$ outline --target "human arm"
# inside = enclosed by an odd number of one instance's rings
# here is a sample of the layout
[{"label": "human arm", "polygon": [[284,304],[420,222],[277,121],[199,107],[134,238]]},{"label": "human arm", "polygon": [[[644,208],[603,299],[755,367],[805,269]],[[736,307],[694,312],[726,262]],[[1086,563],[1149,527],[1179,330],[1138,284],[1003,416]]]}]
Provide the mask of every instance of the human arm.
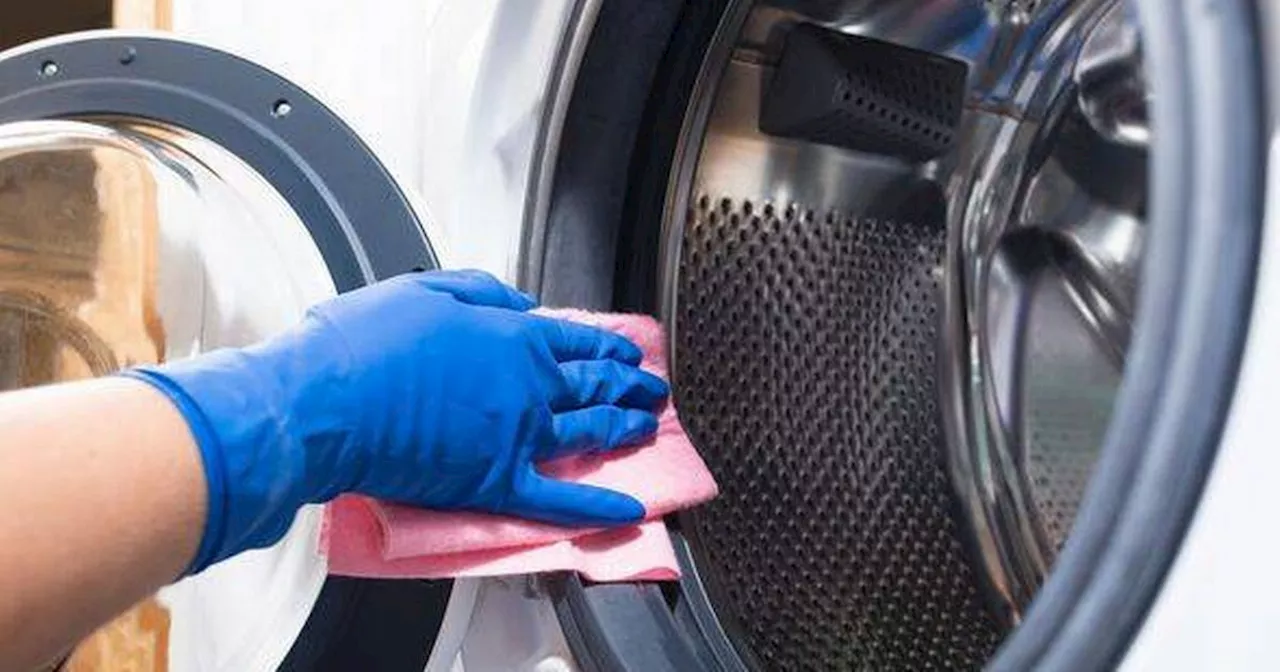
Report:
[{"label": "human arm", "polygon": [[[119,608],[183,573],[193,573],[244,550],[269,545],[279,539],[302,503],[325,501],[342,492],[355,492],[426,507],[489,511],[571,525],[603,525],[632,522],[645,514],[642,505],[623,494],[546,479],[533,468],[536,462],[583,450],[606,450],[645,438],[657,425],[651,409],[667,394],[666,384],[636,368],[640,351],[621,337],[527,313],[533,302],[481,273],[435,273],[403,276],[317,305],[297,327],[262,344],[126,372],[132,379],[100,384],[140,386],[183,420],[186,444],[156,440],[157,450],[193,450],[206,505],[196,516],[196,545],[184,547],[186,564],[154,574],[124,562],[113,579],[131,596]],[[130,451],[137,437],[117,428],[127,423],[150,426],[150,415],[124,416],[123,411],[99,406],[82,414],[88,433],[106,435],[97,456],[118,465],[96,481],[100,489],[139,488],[168,474],[139,471]],[[177,546],[162,543],[153,508],[182,508],[176,500],[149,499],[123,512],[114,529],[133,530],[172,552]],[[12,479],[27,471],[38,487],[46,469],[82,469],[80,454],[56,456],[30,470],[0,424],[0,451],[12,459],[2,465]],[[66,610],[41,614],[50,620],[32,625],[62,636],[79,633],[62,621],[100,598],[73,592]],[[57,565],[64,560],[57,547],[41,547],[43,555],[24,562]],[[61,510],[31,512],[35,535]],[[32,600],[59,593],[60,584],[31,588]],[[0,630],[0,650],[29,647]],[[55,569],[42,576],[55,584],[65,579]],[[38,428],[28,437],[38,445],[46,441]],[[14,511],[0,490],[0,510]],[[80,549],[91,557],[97,547]]]},{"label": "human arm", "polygon": [[199,544],[205,514],[206,490],[199,454],[183,419],[165,397],[141,382],[116,377],[0,394],[0,670],[25,670],[44,662],[138,600],[180,576]]}]

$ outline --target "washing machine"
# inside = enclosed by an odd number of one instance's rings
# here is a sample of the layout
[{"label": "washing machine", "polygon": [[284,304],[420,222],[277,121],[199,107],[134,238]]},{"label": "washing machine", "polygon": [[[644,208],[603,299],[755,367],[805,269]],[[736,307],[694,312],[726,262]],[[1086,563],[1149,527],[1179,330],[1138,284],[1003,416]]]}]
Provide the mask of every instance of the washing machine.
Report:
[{"label": "washing machine", "polygon": [[0,354],[0,385],[13,388],[254,341],[290,324],[311,302],[403,271],[441,266],[483,266],[555,305],[654,313],[668,326],[676,406],[722,489],[717,500],[667,520],[683,575],[674,583],[591,584],[570,573],[427,582],[332,578],[316,550],[321,511],[304,509],[280,545],[246,554],[164,590],[158,599],[171,617],[166,644],[172,669],[588,670],[993,669],[1238,669],[1274,667],[1268,638],[1280,625],[1280,592],[1268,511],[1280,510],[1272,401],[1280,395],[1280,282],[1274,175],[1280,9],[1268,2],[1184,0],[497,0],[443,5],[421,38],[432,62],[418,83],[444,102],[421,111],[428,153],[422,185],[407,190],[323,101],[252,61],[179,39],[113,32],[59,37],[0,54]]}]

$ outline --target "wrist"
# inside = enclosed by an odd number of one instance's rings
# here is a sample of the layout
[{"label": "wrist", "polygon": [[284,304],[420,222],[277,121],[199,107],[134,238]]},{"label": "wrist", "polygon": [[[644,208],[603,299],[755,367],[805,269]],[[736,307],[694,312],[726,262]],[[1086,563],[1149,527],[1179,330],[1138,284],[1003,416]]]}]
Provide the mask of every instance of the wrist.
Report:
[{"label": "wrist", "polygon": [[128,370],[121,374],[146,382],[167,396],[183,416],[199,449],[207,487],[206,522],[198,549],[186,573],[191,575],[242,551],[271,545],[283,535],[306,497],[299,492],[300,474],[305,471],[297,462],[298,449],[288,431],[288,403],[273,365],[250,349],[224,349],[185,360]]},{"label": "wrist", "polygon": [[198,405],[175,381],[153,369],[136,368],[120,371],[119,375],[143,382],[160,392],[173,404],[185,421],[199,452],[206,485],[206,503],[204,524],[196,551],[181,576],[186,576],[198,573],[220,559],[220,549],[225,548],[226,523],[228,518],[226,485],[227,481],[226,467],[219,439],[213,426]]}]

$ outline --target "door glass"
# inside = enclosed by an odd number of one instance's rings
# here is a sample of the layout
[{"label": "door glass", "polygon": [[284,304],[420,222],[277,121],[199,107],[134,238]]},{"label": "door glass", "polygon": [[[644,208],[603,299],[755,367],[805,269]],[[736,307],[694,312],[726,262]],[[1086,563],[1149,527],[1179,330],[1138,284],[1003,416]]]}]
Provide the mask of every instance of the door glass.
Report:
[{"label": "door glass", "polygon": [[335,291],[320,256],[303,226],[276,191],[242,163],[206,141],[171,129],[112,120],[91,123],[60,121],[18,123],[0,127],[0,390],[104,374],[122,366],[186,356],[212,348],[252,343],[295,322],[307,305]]},{"label": "door glass", "polygon": [[[252,344],[297,322],[306,306],[335,293],[330,276],[306,229],[280,195],[261,176],[214,144],[176,129],[119,119],[23,122],[0,126],[0,391],[103,375],[125,366],[176,359],[220,347]],[[164,669],[170,615],[156,600],[148,600],[101,630],[72,656],[71,670],[117,669],[127,659],[145,670]],[[244,591],[244,604],[279,604],[295,585],[263,576],[235,583],[234,592]],[[299,517],[299,525],[316,525],[315,515]]]}]

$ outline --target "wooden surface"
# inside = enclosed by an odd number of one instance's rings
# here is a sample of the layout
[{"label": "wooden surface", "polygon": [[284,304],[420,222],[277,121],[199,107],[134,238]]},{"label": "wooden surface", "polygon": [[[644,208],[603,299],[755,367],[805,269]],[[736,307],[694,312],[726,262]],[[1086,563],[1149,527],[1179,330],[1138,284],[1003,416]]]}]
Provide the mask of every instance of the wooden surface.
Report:
[{"label": "wooden surface", "polygon": [[113,26],[121,28],[142,29],[153,29],[168,30],[172,28],[172,5],[170,0],[115,0],[113,4],[112,19]]},{"label": "wooden surface", "polygon": [[148,600],[127,612],[97,632],[78,647],[63,669],[69,672],[155,672],[167,669],[169,618],[167,611],[153,600]]},{"label": "wooden surface", "polygon": [[[163,356],[165,334],[155,309],[156,251],[159,230],[156,184],[148,166],[129,155],[115,150],[69,150],[57,152],[19,154],[0,163],[0,223],[0,344],[0,389],[74,380],[108,373],[122,365],[157,362]],[[87,639],[75,652],[68,667],[79,672],[149,672],[167,669],[168,615],[155,600],[146,600]]]},{"label": "wooden surface", "polygon": [[[109,374],[121,365],[159,361],[163,355],[165,334],[155,309],[156,257],[159,228],[156,183],[148,165],[119,150],[77,149],[52,152],[18,154],[0,162],[0,235],[0,390]],[[94,634],[75,651],[70,668],[83,672],[166,670],[169,617],[156,601],[148,600]]]},{"label": "wooden surface", "polygon": [[[101,204],[104,217],[136,217],[143,244],[124,236],[105,241],[103,253],[121,263],[108,264],[106,284],[135,290],[116,293],[100,306],[97,323],[111,333],[103,334],[110,342],[127,343],[125,360],[147,360],[157,358],[156,345],[162,346],[163,332],[154,313],[155,234],[156,230],[154,191],[149,183],[121,165],[113,174],[109,158],[99,158],[99,179],[118,181],[114,189],[99,190],[112,195],[116,202]],[[70,672],[161,672],[168,669],[169,613],[154,599],[148,599],[100,629],[78,646],[64,668]],[[114,0],[113,26],[136,29],[168,29],[173,25],[169,0]],[[116,222],[117,226],[108,228],[120,231],[130,231],[128,222]],[[112,313],[126,315],[133,319],[111,320]]]},{"label": "wooden surface", "polygon": [[[155,180],[147,167],[122,152],[93,151],[92,156],[96,171],[89,190],[94,196],[93,220],[96,248],[89,273],[94,278],[92,296],[75,310],[76,316],[113,352],[115,361],[122,366],[160,361],[164,351],[164,332],[155,309],[156,251],[159,226]],[[156,600],[148,599],[99,630],[78,646],[65,669],[81,672],[159,672],[167,669],[168,613]],[[58,379],[74,378],[74,371],[60,370]]]}]

